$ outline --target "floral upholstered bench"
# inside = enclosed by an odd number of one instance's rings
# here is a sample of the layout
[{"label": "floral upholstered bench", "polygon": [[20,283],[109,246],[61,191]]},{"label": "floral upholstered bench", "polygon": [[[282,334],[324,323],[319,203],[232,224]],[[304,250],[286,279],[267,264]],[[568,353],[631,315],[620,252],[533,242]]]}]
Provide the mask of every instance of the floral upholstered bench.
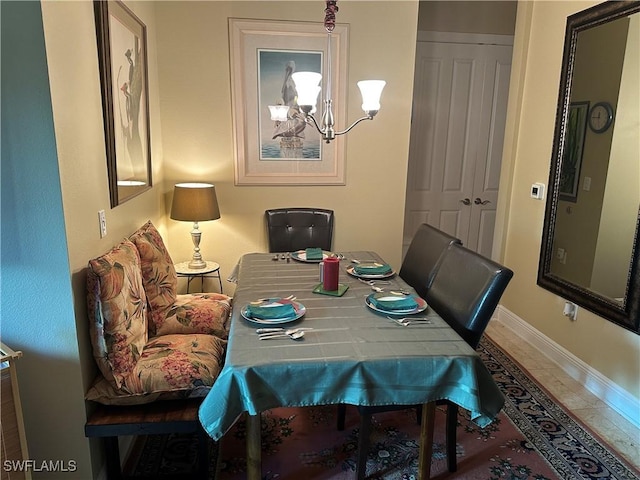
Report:
[{"label": "floral upholstered bench", "polygon": [[[232,298],[219,293],[177,294],[177,277],[172,260],[158,232],[150,221],[105,254],[89,261],[87,276],[87,305],[93,353],[100,373],[85,398],[100,404],[92,413],[84,430],[88,437],[107,437],[107,462],[109,478],[120,476],[117,436],[199,430],[196,405],[208,392],[219,374],[224,361]],[[139,407],[152,402],[153,406]]]}]

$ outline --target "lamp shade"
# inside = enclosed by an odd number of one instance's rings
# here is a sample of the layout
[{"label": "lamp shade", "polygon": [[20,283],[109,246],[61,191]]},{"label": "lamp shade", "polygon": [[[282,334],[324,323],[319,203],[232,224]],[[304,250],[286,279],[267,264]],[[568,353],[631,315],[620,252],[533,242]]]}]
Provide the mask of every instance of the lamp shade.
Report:
[{"label": "lamp shade", "polygon": [[215,220],[221,218],[214,185],[205,183],[182,183],[175,185],[170,217],[175,220],[199,222],[200,221]]}]

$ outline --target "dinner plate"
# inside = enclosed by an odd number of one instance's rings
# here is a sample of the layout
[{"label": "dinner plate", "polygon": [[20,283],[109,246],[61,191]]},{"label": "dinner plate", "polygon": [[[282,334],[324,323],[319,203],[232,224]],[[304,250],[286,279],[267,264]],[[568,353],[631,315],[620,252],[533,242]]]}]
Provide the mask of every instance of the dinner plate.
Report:
[{"label": "dinner plate", "polygon": [[318,263],[328,258],[331,254],[331,252],[323,251],[322,254],[322,260],[318,259],[315,259],[307,260],[306,255],[306,251],[304,250],[298,250],[300,251],[292,252],[291,254],[291,258],[298,261],[310,263]]},{"label": "dinner plate", "polygon": [[294,322],[306,314],[306,308],[301,303],[283,298],[276,297],[274,298],[269,298],[262,301],[263,306],[275,305],[273,306],[282,305],[288,303],[292,304],[296,313],[294,317],[277,318],[269,319],[250,318],[247,313],[248,304],[242,307],[240,312],[243,318],[250,322],[263,325],[280,324]]},{"label": "dinner plate", "polygon": [[355,266],[351,265],[346,268],[347,273],[353,276],[358,278],[369,279],[382,279],[392,277],[396,273],[393,269],[389,272],[382,274],[361,274],[356,272]]},{"label": "dinner plate", "polygon": [[388,310],[379,308],[375,306],[370,302],[370,298],[377,293],[373,293],[366,297],[365,302],[366,305],[373,310],[388,315],[409,315],[419,313],[427,309],[427,304],[425,300],[420,297],[416,295],[411,295],[417,304],[417,308],[402,310]]}]

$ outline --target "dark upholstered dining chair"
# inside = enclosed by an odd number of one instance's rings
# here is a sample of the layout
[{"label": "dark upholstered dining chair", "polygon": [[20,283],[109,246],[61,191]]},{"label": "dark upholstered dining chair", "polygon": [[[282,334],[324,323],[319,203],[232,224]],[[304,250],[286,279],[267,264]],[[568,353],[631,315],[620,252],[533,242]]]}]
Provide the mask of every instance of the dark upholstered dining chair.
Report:
[{"label": "dark upholstered dining chair", "polygon": [[313,208],[278,208],[265,210],[268,235],[269,252],[291,252],[307,248],[321,248],[327,251],[331,250],[333,234],[334,214],[333,210]]},{"label": "dark upholstered dining chair", "polygon": [[[435,273],[425,296],[428,305],[439,315],[472,347],[476,349],[502,295],[513,275],[511,270],[493,261],[454,242],[449,245],[437,263]],[[395,405],[376,407],[358,407],[361,418],[356,473],[359,480],[364,478],[369,444],[369,435],[371,427],[371,416],[376,413],[406,408]],[[446,432],[446,447],[449,472],[457,471],[456,454],[456,436],[458,409],[457,404],[444,400],[447,407]]]},{"label": "dark upholstered dining chair", "polygon": [[[451,243],[463,244],[460,240],[429,224],[423,223],[419,227],[413,237],[405,256],[398,275],[416,291],[419,296],[424,298],[435,273],[437,264],[440,257]],[[337,430],[343,430],[346,416],[346,405],[339,403],[337,414]],[[419,409],[417,413],[419,421],[420,415]]]},{"label": "dark upholstered dining chair", "polygon": [[429,224],[423,223],[419,227],[413,237],[402,263],[399,275],[405,282],[415,289],[419,296],[424,298],[435,273],[435,268],[441,255],[451,243],[463,244],[460,240]]}]

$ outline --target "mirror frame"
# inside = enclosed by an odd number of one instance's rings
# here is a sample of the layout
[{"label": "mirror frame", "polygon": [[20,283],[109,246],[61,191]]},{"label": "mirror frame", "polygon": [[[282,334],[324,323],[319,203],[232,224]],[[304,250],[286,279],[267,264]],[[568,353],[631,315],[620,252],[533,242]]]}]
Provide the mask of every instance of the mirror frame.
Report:
[{"label": "mirror frame", "polygon": [[621,305],[611,299],[551,273],[551,263],[553,256],[553,243],[559,198],[559,189],[560,175],[574,70],[574,64],[578,32],[624,17],[640,11],[640,1],[624,1],[608,1],[572,15],[567,18],[559,94],[552,151],[549,185],[547,196],[537,282],[539,286],[575,303],[592,312],[636,333],[640,333],[640,248],[638,244],[640,225],[640,210],[638,215],[628,276],[625,303]]}]

